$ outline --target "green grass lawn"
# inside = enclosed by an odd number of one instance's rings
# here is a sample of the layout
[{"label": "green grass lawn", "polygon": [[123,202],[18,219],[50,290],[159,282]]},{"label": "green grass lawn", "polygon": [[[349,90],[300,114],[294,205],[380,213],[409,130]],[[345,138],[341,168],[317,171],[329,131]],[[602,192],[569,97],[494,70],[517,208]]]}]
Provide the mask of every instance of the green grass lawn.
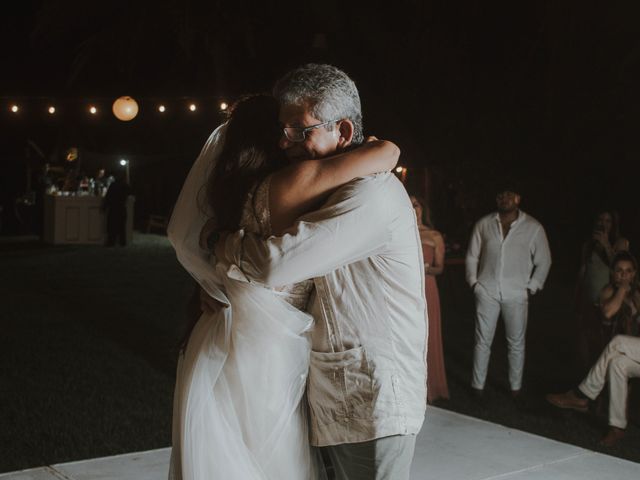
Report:
[{"label": "green grass lawn", "polygon": [[137,236],[134,244],[125,248],[84,247],[38,247],[0,246],[1,325],[0,372],[0,472],[59,462],[164,447],[170,444],[171,413],[177,349],[187,302],[193,289],[192,281],[179,265],[165,236]]},{"label": "green grass lawn", "polygon": [[[34,241],[0,242],[0,327],[0,472],[68,461],[169,446],[173,389],[178,345],[194,283],[178,263],[165,236],[137,235],[133,244],[125,248],[43,246]],[[503,329],[497,331],[491,367],[487,406],[483,407],[472,401],[467,389],[470,376],[473,333],[472,299],[464,285],[460,266],[451,267],[439,281],[443,305],[443,327],[448,377],[452,398],[438,406],[593,449],[603,430],[602,417],[555,411],[542,402],[544,392],[564,390],[579,380],[571,341],[570,278],[553,273],[544,292],[531,303],[526,373],[527,406],[518,410],[506,391],[506,354]],[[640,462],[640,434],[637,424],[630,425],[627,439],[618,447],[604,452]],[[637,411],[637,400],[631,406]]]}]

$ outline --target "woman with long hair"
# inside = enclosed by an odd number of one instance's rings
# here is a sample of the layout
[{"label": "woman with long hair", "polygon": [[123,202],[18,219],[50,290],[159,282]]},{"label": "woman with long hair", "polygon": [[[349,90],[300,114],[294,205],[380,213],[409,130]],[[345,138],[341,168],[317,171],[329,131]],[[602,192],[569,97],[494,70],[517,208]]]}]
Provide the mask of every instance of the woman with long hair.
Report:
[{"label": "woman with long hair", "polygon": [[600,294],[603,288],[609,283],[610,275],[610,266],[615,254],[629,249],[629,242],[620,235],[618,214],[613,210],[601,209],[596,212],[593,221],[592,230],[582,246],[581,261],[576,288],[576,307],[578,323],[577,327],[578,345],[582,367],[586,368],[593,363],[608,340],[603,335],[599,306]]},{"label": "woman with long hair", "polygon": [[615,255],[611,264],[610,283],[601,290],[599,301],[599,305],[604,322],[606,341],[619,334],[637,336],[639,332],[640,320],[640,288],[637,273],[638,266],[635,258],[629,252],[623,251]]},{"label": "woman with long hair", "polygon": [[[278,128],[278,103],[269,96],[251,96],[239,102],[232,111],[228,122],[214,132],[189,175],[176,205],[169,229],[169,236],[183,265],[198,281],[205,292],[226,307],[214,313],[204,312],[191,331],[179,362],[174,401],[173,448],[170,478],[179,479],[241,478],[246,479],[304,479],[321,478],[323,473],[309,446],[303,398],[309,363],[312,317],[304,311],[314,283],[309,280],[273,289],[247,282],[240,270],[221,261],[209,265],[208,250],[200,241],[209,238],[208,232],[241,229],[266,236],[280,233],[302,213],[312,209],[338,187],[357,177],[392,169],[400,153],[393,143],[371,139],[362,146],[325,159],[301,161],[287,165],[276,145],[283,130]],[[275,189],[271,185],[285,186],[296,181],[296,197],[288,196],[288,208],[271,208],[282,203],[283,188]],[[203,177],[208,179],[206,187],[202,189]]]},{"label": "woman with long hair", "polygon": [[444,239],[441,233],[434,229],[426,202],[420,200],[415,196],[410,196],[415,211],[422,245],[425,273],[425,294],[427,301],[428,324],[427,373],[427,401],[430,405],[438,399],[449,399],[449,393],[446,375],[442,340],[441,325],[440,302],[436,276],[441,274],[444,269],[444,260],[445,248]]}]

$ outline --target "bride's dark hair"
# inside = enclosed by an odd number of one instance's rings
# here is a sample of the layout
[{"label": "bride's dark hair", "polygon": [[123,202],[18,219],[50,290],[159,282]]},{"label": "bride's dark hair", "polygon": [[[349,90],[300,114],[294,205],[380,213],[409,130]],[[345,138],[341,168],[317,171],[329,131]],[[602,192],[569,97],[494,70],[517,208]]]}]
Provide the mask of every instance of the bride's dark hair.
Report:
[{"label": "bride's dark hair", "polygon": [[[285,165],[285,156],[277,145],[282,131],[279,127],[278,118],[279,103],[272,97],[267,95],[249,95],[238,100],[230,110],[229,119],[224,138],[224,144],[215,167],[211,172],[203,192],[205,196],[202,201],[207,203],[208,209],[200,202],[200,208],[204,211],[209,210],[215,215],[218,231],[233,231],[239,228],[243,208],[250,189],[270,173]],[[200,288],[197,288],[189,302],[188,311],[188,320],[185,331],[180,343],[180,349],[185,349],[191,333],[201,314],[200,299]]]},{"label": "bride's dark hair", "polygon": [[266,95],[250,95],[242,98],[232,107],[224,139],[224,145],[215,167],[210,174],[206,189],[207,202],[213,213],[219,230],[237,230],[240,226],[242,210],[250,188],[259,180],[284,165],[284,156],[278,145],[281,132],[278,121],[278,103],[273,97]]}]

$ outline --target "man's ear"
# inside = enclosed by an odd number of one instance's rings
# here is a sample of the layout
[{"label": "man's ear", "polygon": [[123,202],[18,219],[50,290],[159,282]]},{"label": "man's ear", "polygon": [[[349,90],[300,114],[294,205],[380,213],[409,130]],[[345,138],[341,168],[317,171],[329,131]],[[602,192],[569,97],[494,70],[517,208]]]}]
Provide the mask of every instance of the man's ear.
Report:
[{"label": "man's ear", "polygon": [[354,131],[354,126],[351,120],[347,119],[343,119],[337,124],[337,128],[334,130],[338,136],[338,148],[344,148],[351,144],[353,139]]},{"label": "man's ear", "polygon": [[519,206],[521,201],[521,196],[518,194],[516,194],[514,198],[514,203],[517,205],[515,206]]}]

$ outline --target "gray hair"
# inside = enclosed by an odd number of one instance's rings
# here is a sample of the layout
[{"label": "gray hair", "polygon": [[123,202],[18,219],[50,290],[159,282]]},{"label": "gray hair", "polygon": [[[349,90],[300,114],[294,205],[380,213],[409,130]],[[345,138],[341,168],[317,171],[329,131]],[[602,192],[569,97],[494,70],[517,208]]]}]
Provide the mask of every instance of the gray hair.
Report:
[{"label": "gray hair", "polygon": [[348,118],[354,125],[353,144],[360,144],[364,141],[360,97],[354,81],[344,72],[336,67],[326,64],[307,64],[289,72],[276,82],[273,92],[275,98],[279,101],[280,105],[307,105],[310,109],[310,113],[320,121],[325,122]]}]

